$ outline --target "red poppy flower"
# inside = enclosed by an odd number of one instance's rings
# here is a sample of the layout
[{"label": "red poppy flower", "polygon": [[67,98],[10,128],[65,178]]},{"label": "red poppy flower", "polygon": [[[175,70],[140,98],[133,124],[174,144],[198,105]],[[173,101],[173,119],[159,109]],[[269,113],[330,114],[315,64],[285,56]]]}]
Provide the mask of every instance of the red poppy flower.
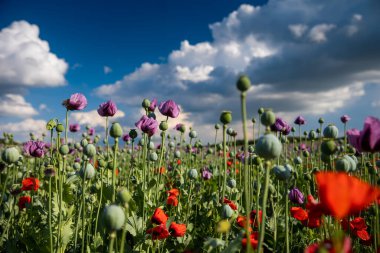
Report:
[{"label": "red poppy flower", "polygon": [[250,223],[253,224],[254,227],[258,227],[259,223],[263,222],[262,221],[262,212],[263,211],[259,210],[259,219],[258,221],[260,222],[257,222],[257,212],[256,210],[252,210],[250,214]]},{"label": "red poppy flower", "polygon": [[119,169],[116,169],[115,171],[115,175],[118,176],[119,174]]},{"label": "red poppy flower", "polygon": [[340,219],[345,217],[348,215],[356,213],[360,211],[376,200],[380,193],[380,189],[372,186],[367,183],[360,180],[343,172],[318,172],[316,176],[320,201],[324,208],[332,215]]},{"label": "red poppy flower", "polygon": [[177,189],[174,188],[166,192],[170,194],[168,195],[175,195],[173,196],[178,197],[180,193],[181,192]]},{"label": "red poppy flower", "polygon": [[320,252],[333,253],[337,252],[348,253],[353,253],[352,249],[351,240],[349,237],[345,237],[341,242],[337,241],[335,245],[334,244],[332,240],[326,240],[318,244],[319,243],[315,243],[313,244],[308,246],[304,251],[304,253],[316,253]]},{"label": "red poppy flower", "polygon": [[31,202],[31,197],[29,196],[23,196],[19,198],[19,200],[18,205],[20,210],[24,209],[25,207],[26,209],[26,204],[30,204]]},{"label": "red poppy flower", "polygon": [[239,215],[236,220],[238,226],[242,227],[243,228],[245,227],[246,221],[246,217]]},{"label": "red poppy flower", "polygon": [[176,196],[174,195],[170,195],[167,199],[167,205],[176,206],[178,205],[178,200]]},{"label": "red poppy flower", "polygon": [[291,215],[292,217],[300,221],[304,221],[308,219],[308,215],[307,211],[303,209],[300,207],[291,207],[291,211],[290,209]]},{"label": "red poppy flower", "polygon": [[[258,232],[252,232],[254,233],[250,234],[250,242],[253,249],[256,249],[258,246]],[[247,247],[247,239],[245,236],[242,240],[242,247],[245,248]]]},{"label": "red poppy flower", "polygon": [[229,166],[231,166],[233,162],[231,161],[227,161],[227,166],[231,167]]},{"label": "red poppy flower", "polygon": [[177,165],[181,165],[181,160],[178,159],[177,161]]},{"label": "red poppy flower", "polygon": [[172,222],[169,228],[170,234],[175,237],[183,237],[185,235],[186,231],[186,224],[178,224],[174,222]]},{"label": "red poppy flower", "polygon": [[236,210],[237,210],[237,205],[233,202],[232,201],[227,199],[228,198],[224,198],[224,202],[223,200],[224,203],[229,205],[231,208],[231,209]]},{"label": "red poppy flower", "polygon": [[364,229],[362,230],[355,230],[355,235],[363,241],[367,241],[371,240],[371,238],[368,232]]},{"label": "red poppy flower", "polygon": [[151,218],[151,222],[157,224],[166,224],[167,220],[168,220],[168,216],[165,213],[161,208],[156,208],[154,213],[152,217]]},{"label": "red poppy flower", "polygon": [[170,235],[169,232],[164,224],[162,224],[160,225],[155,227],[147,230],[146,233],[152,235],[152,239],[155,240],[159,239],[159,240],[167,238]]},{"label": "red poppy flower", "polygon": [[366,222],[364,218],[360,217],[357,217],[351,221],[350,222],[350,226],[351,230],[366,230],[367,228]]},{"label": "red poppy flower", "polygon": [[40,183],[38,179],[36,178],[30,177],[28,178],[24,178],[26,179],[22,180],[22,186],[21,190],[25,191],[32,190],[37,191],[40,185]]},{"label": "red poppy flower", "polygon": [[166,168],[165,167],[161,167],[159,170],[159,171],[160,174],[164,174],[166,172]]}]

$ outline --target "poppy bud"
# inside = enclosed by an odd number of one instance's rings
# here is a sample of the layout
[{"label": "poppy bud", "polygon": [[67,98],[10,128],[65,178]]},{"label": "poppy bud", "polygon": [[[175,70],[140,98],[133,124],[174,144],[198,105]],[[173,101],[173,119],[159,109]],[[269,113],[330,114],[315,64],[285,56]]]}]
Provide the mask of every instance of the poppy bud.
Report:
[{"label": "poppy bud", "polygon": [[221,216],[225,219],[231,218],[234,213],[234,212],[231,207],[227,204],[223,206]]},{"label": "poppy bud", "polygon": [[105,208],[103,212],[103,221],[107,229],[112,232],[113,231],[120,230],[124,224],[125,220],[125,216],[124,212],[122,208],[116,205],[112,205],[105,207]]},{"label": "poppy bud", "polygon": [[232,179],[230,179],[227,181],[227,185],[231,188],[235,188],[236,186],[236,180]]},{"label": "poppy bud", "polygon": [[87,157],[91,158],[95,156],[96,154],[96,148],[93,144],[89,144],[85,146],[84,149],[84,153]]},{"label": "poppy bud", "polygon": [[196,179],[198,177],[198,173],[196,169],[193,169],[189,170],[188,174],[190,179]]},{"label": "poppy bud", "polygon": [[189,137],[192,138],[197,138],[197,132],[193,130],[192,129],[189,133]]},{"label": "poppy bud", "polygon": [[324,119],[323,118],[319,118],[318,122],[319,124],[323,124],[324,123]]},{"label": "poppy bud", "polygon": [[104,168],[107,166],[106,160],[105,162],[103,159],[99,159],[98,162],[99,167]]},{"label": "poppy bud", "polygon": [[144,99],[142,102],[142,106],[144,109],[148,109],[150,106],[150,100],[148,99]]},{"label": "poppy bud", "polygon": [[114,138],[118,138],[122,136],[122,128],[120,124],[116,122],[115,122],[113,123],[112,124],[112,125],[110,129],[110,136]]},{"label": "poppy bud", "polygon": [[49,120],[46,126],[46,129],[50,131],[51,130],[53,129],[57,126],[58,122],[57,124],[57,119],[52,119],[50,120]]},{"label": "poppy bud", "polygon": [[264,108],[260,107],[258,110],[258,114],[260,115],[263,114],[264,110]]},{"label": "poppy bud", "polygon": [[323,132],[324,137],[327,138],[336,139],[338,136],[338,132],[339,134],[338,128],[334,125],[330,124],[326,127],[325,128]]},{"label": "poppy bud", "polygon": [[266,126],[270,126],[274,124],[276,122],[276,118],[274,113],[273,113],[271,109],[266,109],[262,114],[260,118],[262,124]]},{"label": "poppy bud", "polygon": [[2,153],[2,160],[7,163],[9,164],[17,162],[19,160],[20,154],[17,148],[13,147],[9,147],[11,148],[6,148]]},{"label": "poppy bud", "polygon": [[63,125],[64,124],[58,123],[56,127],[56,131],[59,133],[63,132],[65,129]]},{"label": "poppy bud", "polygon": [[335,153],[337,148],[336,144],[333,140],[329,140],[327,141],[323,141],[321,145],[321,150],[323,154],[327,155],[331,155]]},{"label": "poppy bud", "polygon": [[311,140],[315,140],[317,137],[317,133],[313,130],[311,130],[308,135],[309,139]]},{"label": "poppy bud", "polygon": [[61,146],[60,147],[59,151],[61,155],[66,155],[68,154],[70,150],[68,145],[66,144],[65,144]]},{"label": "poppy bud", "polygon": [[165,121],[161,121],[160,126],[159,124],[159,129],[162,131],[166,131],[168,128],[168,123]]},{"label": "poppy bud", "polygon": [[157,161],[158,157],[158,156],[156,152],[153,152],[149,154],[149,157],[150,161]]},{"label": "poppy bud", "polygon": [[256,123],[256,119],[254,118],[251,119],[251,120],[254,125]]},{"label": "poppy bud", "polygon": [[137,131],[134,129],[132,129],[130,130],[128,135],[133,139],[135,139],[138,135]]},{"label": "poppy bud", "polygon": [[238,80],[236,85],[237,85],[238,90],[242,92],[246,92],[251,86],[251,83],[248,77],[248,76],[243,75],[241,76],[240,76]]},{"label": "poppy bud", "polygon": [[82,139],[80,143],[82,147],[84,147],[88,145],[88,143],[87,139]]},{"label": "poppy bud", "polygon": [[252,145],[251,144],[248,148],[248,152],[251,153],[255,152],[254,151],[254,146]]},{"label": "poppy bud", "polygon": [[130,202],[132,198],[131,194],[128,189],[124,188],[121,188],[117,193],[117,197],[120,203],[124,206]]},{"label": "poppy bud", "polygon": [[306,150],[303,151],[303,156],[305,157],[309,157],[310,153],[309,155],[309,152]]},{"label": "poppy bud", "polygon": [[273,170],[274,173],[279,180],[286,180],[290,178],[292,170],[292,167],[289,165],[284,166],[280,165],[278,165],[274,167]]},{"label": "poppy bud", "polygon": [[257,154],[261,157],[267,160],[277,158],[280,156],[282,149],[282,145],[278,139],[277,137],[272,134],[267,134],[265,135],[260,137],[257,142],[255,147],[256,151]]},{"label": "poppy bud", "polygon": [[302,158],[298,157],[295,157],[293,161],[295,165],[301,165],[302,163]]},{"label": "poppy bud", "polygon": [[92,179],[95,175],[95,170],[91,163],[87,163],[86,169],[85,170],[83,166],[81,170],[80,171],[80,176],[83,178],[85,175],[86,179]]},{"label": "poppy bud", "polygon": [[225,125],[229,124],[232,120],[232,113],[229,111],[223,111],[220,116],[220,121]]},{"label": "poppy bud", "polygon": [[150,150],[154,150],[155,149],[155,145],[153,141],[150,141],[148,145],[148,149]]},{"label": "poppy bud", "polygon": [[215,124],[214,128],[217,130],[220,129],[220,125],[219,124]]},{"label": "poppy bud", "polygon": [[336,161],[336,170],[339,171],[348,172],[350,167],[350,164],[348,160],[344,158],[342,158],[337,160]]},{"label": "poppy bud", "polygon": [[181,155],[180,151],[176,150],[178,151],[175,151],[174,156],[176,158],[180,158],[181,156]]},{"label": "poppy bud", "polygon": [[79,170],[81,167],[80,163],[76,162],[73,164],[73,168],[76,170]]},{"label": "poppy bud", "polygon": [[55,172],[54,168],[50,167],[52,168],[46,168],[48,169],[44,170],[44,173],[46,177],[53,177],[55,176]]}]

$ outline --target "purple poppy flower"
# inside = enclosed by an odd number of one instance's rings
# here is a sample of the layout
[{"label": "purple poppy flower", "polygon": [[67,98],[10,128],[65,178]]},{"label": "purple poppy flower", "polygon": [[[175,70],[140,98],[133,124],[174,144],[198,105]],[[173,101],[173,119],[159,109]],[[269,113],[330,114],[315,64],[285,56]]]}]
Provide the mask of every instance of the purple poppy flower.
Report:
[{"label": "purple poppy flower", "polygon": [[159,108],[160,113],[165,116],[173,118],[177,118],[179,114],[180,110],[179,106],[172,100],[166,100],[168,101],[161,102],[158,108]]},{"label": "purple poppy flower", "polygon": [[288,135],[289,135],[292,129],[293,128],[289,125],[287,125],[282,131],[283,134],[287,136]]},{"label": "purple poppy flower", "polygon": [[294,124],[300,125],[304,125],[306,122],[306,120],[301,116],[299,116],[295,119]]},{"label": "purple poppy flower", "polygon": [[108,101],[100,104],[98,109],[97,111],[100,116],[105,117],[111,117],[115,115],[117,111],[117,107],[115,103],[111,100]]},{"label": "purple poppy flower", "polygon": [[93,128],[89,128],[88,131],[88,135],[93,136],[95,133],[95,129]]},{"label": "purple poppy flower", "polygon": [[130,138],[129,134],[125,134],[122,138],[124,142],[127,142],[131,140],[131,136]]},{"label": "purple poppy flower", "polygon": [[351,129],[346,132],[348,141],[358,152],[361,152],[360,139],[360,131],[357,129]]},{"label": "purple poppy flower", "polygon": [[298,188],[294,187],[295,188],[291,189],[288,196],[289,196],[289,200],[294,203],[297,204],[303,204],[304,202],[304,196],[300,190]]},{"label": "purple poppy flower", "polygon": [[347,115],[342,115],[344,116],[340,116],[342,117],[340,118],[342,123],[344,123],[344,124],[348,122],[350,120],[352,120],[350,119],[352,118]]},{"label": "purple poppy flower", "polygon": [[80,163],[81,161],[82,160],[78,157],[76,158],[75,158],[74,162]]},{"label": "purple poppy flower", "polygon": [[23,149],[24,153],[27,155],[39,158],[44,156],[44,149],[46,144],[44,142],[40,141],[29,141],[25,143],[24,142]]},{"label": "purple poppy flower", "polygon": [[211,179],[212,175],[212,173],[206,168],[204,168],[202,172],[202,177],[204,180],[208,180]]},{"label": "purple poppy flower", "polygon": [[69,127],[70,132],[76,132],[80,131],[80,125],[78,124],[70,124]]},{"label": "purple poppy flower", "polygon": [[148,106],[148,111],[153,112],[154,112],[156,107],[157,107],[157,100],[155,97],[151,102],[149,108]]},{"label": "purple poppy flower", "polygon": [[137,123],[136,121],[135,126],[145,133],[149,135],[147,136],[151,136],[155,134],[158,128],[158,123],[155,119],[147,117],[146,115],[145,115],[141,117],[141,118]]},{"label": "purple poppy flower", "polygon": [[173,128],[176,129],[177,131],[181,131],[180,130],[183,125],[182,123],[177,123],[179,124],[175,124],[177,125]]},{"label": "purple poppy flower", "polygon": [[79,93],[72,94],[70,98],[63,101],[62,104],[62,105],[66,107],[66,109],[71,111],[76,110],[80,110],[84,109],[87,105],[87,100],[85,96],[83,94]]},{"label": "purple poppy flower", "polygon": [[367,117],[365,120],[363,130],[359,132],[360,131],[356,129],[348,130],[347,133],[348,139],[351,145],[353,145],[359,152],[363,151],[372,153],[380,151],[380,120],[374,117]]}]

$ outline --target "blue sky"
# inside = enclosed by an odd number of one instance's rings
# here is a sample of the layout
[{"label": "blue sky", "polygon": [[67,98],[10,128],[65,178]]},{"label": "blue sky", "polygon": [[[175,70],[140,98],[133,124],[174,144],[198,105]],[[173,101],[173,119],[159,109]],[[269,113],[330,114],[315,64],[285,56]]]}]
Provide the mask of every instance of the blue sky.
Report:
[{"label": "blue sky", "polygon": [[0,44],[5,46],[0,51],[0,87],[2,92],[0,106],[0,131],[14,131],[21,139],[30,131],[41,133],[44,122],[53,117],[63,118],[64,112],[61,101],[75,92],[83,92],[90,103],[84,112],[72,114],[72,121],[92,125],[101,130],[101,120],[94,120],[93,110],[102,102],[109,99],[116,101],[121,112],[118,119],[128,130],[140,116],[139,105],[142,98],[175,99],[181,106],[183,113],[172,125],[180,121],[193,126],[204,138],[217,120],[221,110],[228,109],[233,111],[235,120],[232,126],[240,130],[239,96],[233,84],[240,73],[247,73],[252,79],[254,86],[248,97],[248,111],[253,116],[259,106],[270,107],[291,122],[297,115],[302,114],[310,121],[309,128],[315,128],[317,119],[321,116],[338,125],[341,114],[349,114],[353,119],[349,124],[360,129],[366,115],[378,116],[379,102],[380,61],[379,36],[377,25],[380,19],[376,14],[380,4],[373,0],[348,2],[341,0],[335,2],[310,0],[230,1],[63,1],[0,1]]}]

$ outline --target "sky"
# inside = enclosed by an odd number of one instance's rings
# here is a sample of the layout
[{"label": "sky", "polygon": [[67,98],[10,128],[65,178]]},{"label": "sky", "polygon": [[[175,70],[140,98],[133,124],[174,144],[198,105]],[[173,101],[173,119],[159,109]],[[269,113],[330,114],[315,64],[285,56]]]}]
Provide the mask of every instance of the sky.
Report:
[{"label": "sky", "polygon": [[95,127],[98,133],[103,133],[104,119],[98,116],[96,110],[99,104],[110,99],[116,102],[119,111],[111,120],[120,122],[127,132],[141,116],[141,101],[145,98],[163,100],[172,99],[181,106],[180,118],[168,120],[170,128],[179,123],[184,123],[197,131],[202,140],[212,141],[214,136],[210,134],[222,110],[232,110],[234,120],[230,126],[241,132],[240,97],[235,85],[238,75],[245,74],[249,76],[253,85],[247,95],[248,117],[257,117],[258,107],[272,108],[276,114],[292,123],[297,115],[303,115],[308,122],[305,129],[316,129],[319,116],[343,129],[339,119],[344,113],[352,117],[349,126],[361,129],[365,117],[369,115],[379,117],[380,101],[380,34],[378,26],[380,22],[380,2],[375,0],[350,1],[290,0],[246,1],[230,0],[208,1],[204,0],[128,1],[38,1],[0,0],[0,131],[13,132],[18,140],[25,140],[30,132],[40,135],[45,129],[46,122],[53,117],[64,121],[65,109],[60,103],[78,91],[87,97],[88,105],[84,111],[70,113],[70,122]]}]

